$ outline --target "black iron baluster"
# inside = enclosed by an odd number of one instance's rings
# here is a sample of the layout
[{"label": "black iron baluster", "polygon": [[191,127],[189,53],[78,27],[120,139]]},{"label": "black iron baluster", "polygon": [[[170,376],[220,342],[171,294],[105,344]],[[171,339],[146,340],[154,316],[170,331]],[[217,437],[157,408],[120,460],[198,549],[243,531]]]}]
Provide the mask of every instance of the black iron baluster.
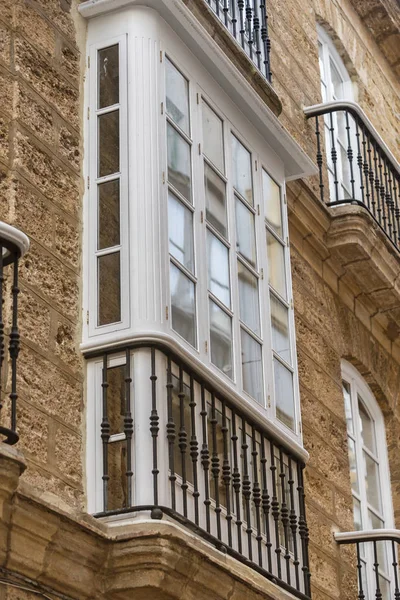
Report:
[{"label": "black iron baluster", "polygon": [[254,36],[256,50],[255,51],[257,66],[261,70],[261,54],[260,31],[260,20],[259,15],[258,0],[255,0],[254,5],[253,28],[253,33],[254,31],[253,38]]},{"label": "black iron baluster", "polygon": [[289,541],[289,511],[286,500],[286,476],[282,448],[279,448],[279,458],[280,472],[279,472],[281,491],[281,520],[283,528],[285,553],[284,557],[286,564],[286,576],[287,582],[290,586],[291,577],[290,576],[290,564]]},{"label": "black iron baluster", "polygon": [[382,211],[383,215],[383,227],[386,232],[387,230],[387,222],[389,219],[389,215],[387,209],[386,201],[385,192],[384,180],[382,172],[383,167],[382,164],[382,158],[381,153],[378,146],[377,148],[377,158],[378,162],[379,180],[379,192],[381,200]]},{"label": "black iron baluster", "polygon": [[358,600],[365,600],[365,596],[363,588],[362,566],[362,564],[360,552],[360,543],[356,541],[357,557],[357,562],[358,584]]},{"label": "black iron baluster", "polygon": [[253,60],[253,45],[254,41],[253,36],[253,10],[251,6],[250,0],[246,0],[246,25],[248,42],[250,59]]},{"label": "black iron baluster", "polygon": [[242,482],[242,493],[244,500],[246,515],[246,520],[247,524],[246,531],[248,539],[248,549],[249,559],[252,560],[252,537],[251,514],[251,507],[250,503],[251,497],[251,485],[248,468],[248,458],[247,453],[248,447],[246,429],[246,422],[243,416],[242,418],[242,442],[241,446],[242,452],[242,467],[243,471]]},{"label": "black iron baluster", "polygon": [[2,408],[3,386],[3,365],[5,353],[4,335],[3,308],[3,289],[5,278],[4,278],[3,255],[3,247],[4,246],[0,245],[0,412]]},{"label": "black iron baluster", "polygon": [[159,428],[159,418],[157,410],[156,383],[157,379],[155,361],[155,348],[151,348],[151,377],[150,375],[152,394],[152,408],[150,418],[150,430],[152,438],[153,452],[153,466],[152,470],[153,480],[153,498],[154,506],[158,507],[158,476],[159,472],[158,467],[158,459],[157,444]]},{"label": "black iron baluster", "polygon": [[382,226],[382,209],[380,189],[380,183],[378,175],[378,164],[377,149],[375,144],[373,142],[373,148],[374,156],[373,160],[374,164],[374,182],[375,194],[378,206],[377,210],[378,216],[378,221]]},{"label": "black iron baluster", "polygon": [[395,600],[400,600],[399,578],[398,573],[398,564],[396,554],[396,549],[395,542],[392,540],[391,544],[392,548],[392,559],[393,557],[392,563],[394,574],[394,596]]},{"label": "black iron baluster", "polygon": [[398,236],[396,242],[397,246],[400,247],[400,205],[399,207],[400,200],[397,195],[397,192],[400,187],[400,179],[398,179],[396,174],[393,170],[393,179],[392,183],[393,197],[394,204]]},{"label": "black iron baluster", "polygon": [[256,518],[256,527],[257,531],[256,538],[258,549],[258,563],[261,568],[263,564],[262,555],[262,546],[261,523],[261,494],[258,470],[258,456],[256,436],[255,428],[252,426],[252,450],[253,476],[253,503],[255,508]]},{"label": "black iron baluster", "polygon": [[267,471],[267,462],[265,450],[265,439],[264,434],[261,434],[261,455],[262,477],[262,507],[264,516],[265,526],[265,532],[267,553],[268,567],[268,571],[272,574],[272,556],[271,551],[272,545],[270,533],[270,497],[268,492]]},{"label": "black iron baluster", "polygon": [[339,201],[339,186],[337,170],[337,153],[335,143],[335,132],[333,122],[333,116],[330,112],[330,125],[329,129],[331,136],[331,157],[333,166],[334,176],[334,183],[336,203]]},{"label": "black iron baluster", "polygon": [[367,133],[367,142],[368,164],[368,175],[371,195],[372,199],[371,204],[372,208],[372,212],[375,218],[377,218],[377,201],[375,198],[374,177],[373,164],[371,145],[371,141],[368,131]]},{"label": "black iron baluster", "polygon": [[275,550],[277,565],[278,578],[281,579],[282,575],[281,570],[281,550],[280,546],[279,523],[279,503],[277,493],[277,487],[276,472],[277,468],[275,462],[275,448],[273,443],[271,441],[270,445],[271,449],[271,460],[270,468],[272,475],[272,488],[271,511],[274,520],[275,530]]},{"label": "black iron baluster", "polygon": [[389,191],[388,166],[387,162],[384,156],[382,156],[383,161],[384,181],[384,186],[385,202],[387,207],[388,223],[388,232],[389,237],[393,240],[392,236],[394,225],[394,216],[393,211],[392,198]]},{"label": "black iron baluster", "polygon": [[354,184],[355,182],[354,178],[353,163],[353,150],[351,144],[350,127],[348,111],[344,111],[345,113],[345,118],[346,126],[345,126],[347,134],[347,158],[349,163],[350,173],[350,178],[351,190],[352,198],[355,199],[355,188]]},{"label": "black iron baluster", "polygon": [[397,245],[397,241],[398,225],[397,221],[395,201],[393,193],[393,188],[392,184],[393,182],[392,177],[394,174],[391,165],[387,163],[388,175],[388,192],[390,200],[390,205],[392,221],[392,239],[395,245]]},{"label": "black iron baluster", "polygon": [[232,14],[232,30],[234,38],[237,39],[237,21],[236,4],[237,0],[230,0],[231,4]]},{"label": "black iron baluster", "polygon": [[232,524],[231,503],[231,469],[229,457],[229,440],[226,413],[226,403],[221,399],[222,407],[222,423],[223,445],[223,456],[222,477],[225,487],[227,516],[226,516],[228,535],[228,545],[232,548]]},{"label": "black iron baluster", "polygon": [[221,510],[219,492],[219,460],[217,444],[217,422],[215,404],[215,397],[213,393],[211,395],[211,418],[212,446],[211,468],[214,484],[215,508],[217,528],[217,536],[220,541],[221,539]]},{"label": "black iron baluster", "polygon": [[261,38],[263,46],[263,51],[264,57],[263,61],[264,65],[264,72],[265,76],[270,83],[272,78],[270,68],[270,52],[271,44],[270,39],[268,33],[268,17],[265,0],[261,0],[260,3],[261,27]]},{"label": "black iron baluster", "polygon": [[296,589],[300,591],[299,568],[299,560],[297,542],[297,517],[295,505],[294,488],[294,480],[292,464],[292,459],[289,455],[288,460],[288,473],[289,477],[288,482],[289,487],[290,505],[290,512],[289,517],[290,527],[292,535],[293,551],[293,563],[295,571]]},{"label": "black iron baluster", "polygon": [[317,116],[315,117],[316,125],[316,129],[315,129],[317,144],[317,163],[319,171],[319,180],[320,198],[322,203],[324,203],[324,194],[323,171],[323,157],[321,145],[321,135],[319,125],[319,117]]},{"label": "black iron baluster", "polygon": [[234,494],[235,492],[236,510],[236,520],[238,544],[238,550],[241,555],[242,552],[242,535],[241,527],[242,529],[241,512],[241,479],[238,461],[238,438],[236,426],[236,416],[235,412],[232,412],[232,434],[233,458],[233,462],[234,466],[232,475]]},{"label": "black iron baluster", "polygon": [[126,472],[127,486],[127,502],[128,506],[132,506],[133,501],[132,490],[132,479],[133,475],[132,466],[132,447],[133,425],[133,421],[131,407],[131,385],[132,381],[131,374],[131,354],[129,349],[126,350],[125,381],[125,402],[124,431],[126,439],[127,468]]},{"label": "black iron baluster", "polygon": [[311,597],[310,581],[310,577],[308,547],[309,533],[306,520],[305,501],[305,495],[303,473],[305,466],[304,464],[298,463],[298,488],[297,486],[299,502],[299,532],[301,540],[303,565],[302,568],[304,580],[305,595]]},{"label": "black iron baluster", "polygon": [[180,425],[178,438],[179,442],[178,443],[181,455],[181,475],[182,481],[181,485],[183,504],[183,511],[184,517],[187,517],[187,492],[188,486],[187,482],[186,465],[187,435],[185,427],[185,397],[183,377],[183,369],[181,364],[179,367],[179,392],[178,392],[180,416]]},{"label": "black iron baluster", "polygon": [[101,434],[103,454],[103,474],[102,478],[103,484],[103,510],[108,511],[108,483],[109,479],[108,468],[108,446],[110,435],[110,424],[108,420],[107,392],[109,385],[107,378],[107,354],[104,354],[103,358],[102,379],[102,411]]},{"label": "black iron baluster", "polygon": [[219,17],[220,15],[220,4],[219,6],[220,0],[215,0],[215,11],[217,16]]},{"label": "black iron baluster", "polygon": [[245,21],[244,8],[245,4],[244,0],[238,0],[237,5],[238,5],[239,17],[239,22],[240,28],[239,32],[240,36],[240,42],[243,49],[245,48]]},{"label": "black iron baluster", "polygon": [[363,152],[363,170],[364,178],[365,192],[366,202],[369,209],[371,209],[370,195],[369,182],[369,167],[367,157],[367,148],[366,150],[367,143],[365,135],[365,129],[363,125],[361,125],[363,141],[362,140]]},{"label": "black iron baluster", "polygon": [[16,407],[18,395],[17,394],[17,372],[16,370],[20,344],[20,337],[18,327],[18,296],[19,292],[18,281],[18,256],[16,252],[13,261],[13,274],[12,297],[13,302],[12,307],[12,325],[10,335],[9,348],[9,352],[11,360],[11,392],[9,396],[11,401],[11,430],[16,433],[16,422],[17,416],[16,412],[17,408]]},{"label": "black iron baluster", "polygon": [[377,550],[377,542],[373,539],[373,544],[374,562],[373,564],[375,573],[375,577],[376,587],[375,596],[376,600],[381,600],[382,598],[382,593],[380,589],[379,578],[379,566]]},{"label": "black iron baluster", "polygon": [[196,432],[196,411],[195,413],[196,404],[194,392],[194,386],[193,377],[191,374],[190,379],[190,403],[189,403],[191,414],[191,428],[190,449],[190,453],[192,461],[193,481],[193,485],[194,489],[193,492],[195,515],[195,524],[199,526],[199,497],[200,495],[198,487],[198,458],[199,454],[198,449],[198,444]]},{"label": "black iron baluster", "polygon": [[224,4],[223,8],[224,18],[225,27],[228,28],[228,20],[229,4],[229,0],[224,0]]},{"label": "black iron baluster", "polygon": [[175,486],[176,480],[174,451],[176,435],[176,429],[173,416],[172,403],[172,394],[173,388],[171,359],[168,355],[167,364],[167,382],[166,386],[167,390],[167,424],[166,428],[168,444],[169,460],[169,469],[170,473],[169,476],[171,495],[171,507],[175,512],[176,508],[176,491]]},{"label": "black iron baluster", "polygon": [[207,439],[207,409],[205,397],[205,389],[203,384],[201,384],[201,408],[202,428],[203,440],[201,452],[201,462],[204,474],[205,498],[204,502],[206,514],[206,529],[209,534],[210,532],[210,506],[211,502],[210,497],[209,478],[210,456]]},{"label": "black iron baluster", "polygon": [[361,199],[365,205],[364,192],[363,169],[363,159],[361,154],[360,133],[359,128],[359,124],[357,118],[354,118],[356,127],[356,131],[357,149],[357,163],[359,170],[360,183]]}]

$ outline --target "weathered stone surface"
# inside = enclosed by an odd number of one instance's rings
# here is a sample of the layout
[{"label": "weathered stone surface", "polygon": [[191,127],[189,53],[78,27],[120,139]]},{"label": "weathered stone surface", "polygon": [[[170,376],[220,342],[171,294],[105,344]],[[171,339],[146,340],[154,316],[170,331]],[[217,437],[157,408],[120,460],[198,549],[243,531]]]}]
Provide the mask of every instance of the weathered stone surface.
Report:
[{"label": "weathered stone surface", "polygon": [[43,464],[47,462],[48,444],[48,440],[49,434],[47,417],[41,411],[20,399],[17,408],[17,415],[18,431],[20,436],[19,449],[29,457],[34,457],[35,461]]},{"label": "weathered stone surface", "polygon": [[25,2],[17,1],[16,4],[15,16],[17,28],[26,39],[45,54],[49,59],[54,56],[56,44],[56,34],[54,29],[48,20],[43,17],[32,5]]},{"label": "weathered stone surface", "polygon": [[41,301],[33,294],[27,290],[22,290],[19,299],[19,309],[20,313],[19,326],[22,333],[23,339],[28,341],[36,345],[43,350],[47,350],[49,343],[51,320],[51,312],[48,305]]},{"label": "weathered stone surface", "polygon": [[18,82],[17,86],[18,92],[16,109],[18,121],[23,125],[29,128],[43,141],[50,145],[54,143],[55,139],[54,118],[53,113],[46,103],[30,90],[30,88],[22,82]]},{"label": "weathered stone surface", "polygon": [[58,470],[63,476],[74,481],[80,487],[82,479],[82,471],[81,458],[83,455],[81,446],[82,442],[80,437],[64,428],[60,427],[57,430],[55,438],[55,463]]},{"label": "weathered stone surface", "polygon": [[55,222],[55,248],[62,260],[77,268],[79,264],[81,243],[80,234],[80,224],[70,219],[68,220],[60,215],[56,215]]}]

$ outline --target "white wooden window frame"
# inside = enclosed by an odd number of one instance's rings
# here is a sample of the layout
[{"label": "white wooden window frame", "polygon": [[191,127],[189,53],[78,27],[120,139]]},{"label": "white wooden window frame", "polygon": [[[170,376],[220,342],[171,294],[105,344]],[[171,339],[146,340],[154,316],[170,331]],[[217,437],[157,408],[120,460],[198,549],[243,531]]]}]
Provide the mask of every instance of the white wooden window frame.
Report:
[{"label": "white wooden window frame", "polygon": [[[128,152],[128,133],[126,125],[128,120],[127,55],[126,35],[106,38],[103,42],[91,45],[89,49],[88,93],[87,163],[88,167],[86,180],[88,208],[86,218],[86,239],[88,247],[88,268],[85,273],[88,283],[85,289],[87,312],[85,321],[89,336],[111,333],[129,327],[130,316],[129,285],[130,276],[129,259]],[[98,230],[98,187],[100,183],[116,180],[120,180],[120,244],[114,248],[120,252],[120,301],[121,319],[117,322],[102,325],[98,325],[98,256],[112,253],[109,248],[102,250],[97,250]],[[98,178],[98,149],[99,145],[98,132],[98,116],[115,110],[119,110],[120,169],[118,173]],[[119,50],[119,103],[108,107],[98,109],[98,51],[118,44]]]},{"label": "white wooden window frame", "polygon": [[[352,496],[360,502],[362,529],[372,529],[368,521],[368,509],[383,521],[383,528],[390,529],[394,527],[393,509],[392,502],[390,476],[384,419],[380,408],[372,392],[367,384],[355,367],[346,361],[342,361],[342,378],[350,388],[350,397],[353,421],[354,435],[348,433],[347,437],[353,439],[355,444],[357,479],[358,479],[359,493],[352,490]],[[362,401],[365,409],[371,418],[374,424],[377,451],[374,458],[378,464],[379,484],[382,506],[382,512],[380,513],[368,503],[364,475],[364,468],[362,457],[364,448],[361,434],[358,401],[358,396]],[[375,581],[372,566],[373,561],[372,550],[372,544],[365,544],[365,554],[368,567],[366,572],[368,588],[370,595],[375,588]],[[390,583],[392,571],[390,561],[391,554],[387,554],[388,566],[386,577]],[[367,450],[368,454],[372,456],[371,452]]]}]

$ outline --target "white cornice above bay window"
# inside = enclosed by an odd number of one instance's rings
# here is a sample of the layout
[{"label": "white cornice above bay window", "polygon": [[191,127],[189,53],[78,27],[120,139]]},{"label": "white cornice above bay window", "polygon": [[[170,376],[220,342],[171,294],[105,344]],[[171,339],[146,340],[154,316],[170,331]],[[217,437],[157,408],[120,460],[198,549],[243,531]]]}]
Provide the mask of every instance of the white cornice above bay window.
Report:
[{"label": "white cornice above bay window", "polygon": [[87,0],[77,8],[83,17],[90,19],[123,9],[125,11],[131,7],[133,9],[145,6],[155,9],[183,41],[239,108],[252,123],[284,163],[285,177],[288,181],[317,174],[317,167],[296,141],[292,137],[272,111],[258,95],[239,71],[186,6],[182,0]]}]

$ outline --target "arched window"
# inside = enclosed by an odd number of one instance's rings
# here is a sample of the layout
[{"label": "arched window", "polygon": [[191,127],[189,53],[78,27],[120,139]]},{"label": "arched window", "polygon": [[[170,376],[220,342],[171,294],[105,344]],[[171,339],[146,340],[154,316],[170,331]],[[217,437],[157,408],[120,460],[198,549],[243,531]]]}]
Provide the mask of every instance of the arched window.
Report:
[{"label": "arched window", "polygon": [[[393,515],[391,502],[389,469],[388,464],[385,429],[383,416],[376,400],[368,386],[354,367],[346,362],[342,363],[343,389],[347,427],[349,463],[353,502],[354,526],[355,530],[387,529],[393,527]],[[389,597],[390,583],[390,566],[385,542],[380,542],[379,555],[379,564],[380,586],[383,598]],[[365,577],[365,589],[374,590],[374,578],[373,565],[374,561],[371,544],[363,544],[362,553],[362,560],[366,567],[362,570]]]},{"label": "arched window", "polygon": [[[351,176],[347,152],[348,145],[345,115],[342,111],[324,115],[324,127],[328,172],[330,196],[331,201],[348,199],[352,197],[351,190]],[[322,27],[317,25],[319,57],[322,103],[329,103],[342,100],[347,101],[354,101],[352,83],[348,72],[342,60],[329,35]],[[353,122],[350,123],[352,137],[354,137]],[[332,156],[332,149],[335,149],[336,154],[335,161]],[[336,180],[338,184],[338,191],[336,195]],[[358,177],[357,171],[352,177]]]}]

